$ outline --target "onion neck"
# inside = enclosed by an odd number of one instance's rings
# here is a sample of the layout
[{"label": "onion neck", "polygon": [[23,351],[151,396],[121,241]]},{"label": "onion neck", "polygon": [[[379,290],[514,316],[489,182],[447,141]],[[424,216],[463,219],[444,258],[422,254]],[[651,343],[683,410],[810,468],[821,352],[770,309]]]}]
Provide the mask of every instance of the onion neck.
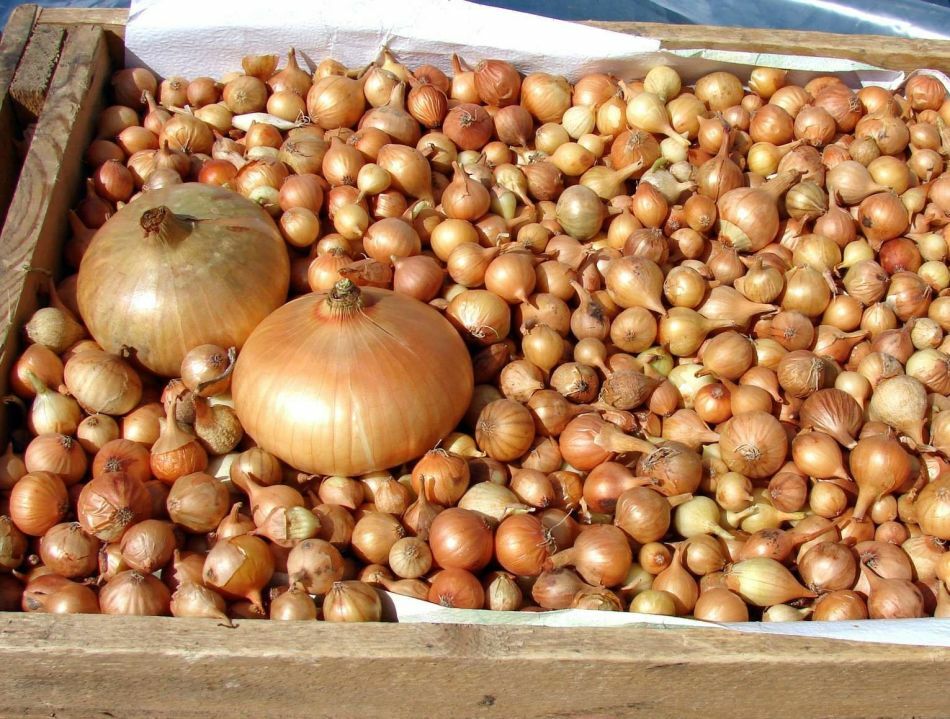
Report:
[{"label": "onion neck", "polygon": [[777,174],[758,188],[764,191],[773,197],[777,201],[794,185],[799,181],[803,173],[797,170],[790,170]]},{"label": "onion neck", "polygon": [[144,212],[140,220],[140,224],[147,239],[154,239],[166,246],[172,246],[177,244],[188,237],[194,229],[195,220],[176,214],[169,208],[165,206],[159,206]]},{"label": "onion neck", "polygon": [[605,423],[594,439],[594,445],[611,452],[621,453],[628,452],[639,452],[648,454],[657,448],[653,445],[644,440],[626,435],[614,425]]},{"label": "onion neck", "polygon": [[360,289],[354,282],[345,278],[338,281],[329,292],[327,296],[327,303],[334,312],[349,313],[358,310],[362,305]]},{"label": "onion neck", "polygon": [[545,561],[545,569],[549,570],[555,570],[564,568],[569,566],[573,566],[576,562],[577,556],[577,551],[575,547],[570,547],[554,554]]}]

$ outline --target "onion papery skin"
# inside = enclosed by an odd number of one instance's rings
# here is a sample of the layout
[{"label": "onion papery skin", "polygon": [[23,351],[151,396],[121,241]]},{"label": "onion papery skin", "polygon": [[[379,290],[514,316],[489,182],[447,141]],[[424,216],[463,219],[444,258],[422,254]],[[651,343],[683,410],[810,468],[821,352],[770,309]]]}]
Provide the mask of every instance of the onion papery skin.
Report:
[{"label": "onion papery skin", "polygon": [[322,475],[353,476],[392,467],[422,455],[456,427],[469,405],[474,387],[471,361],[461,337],[437,311],[413,298],[377,288],[357,288],[345,279],[329,293],[307,294],[278,309],[255,329],[239,356],[232,381],[232,394],[239,419],[247,432],[259,445],[299,470]]},{"label": "onion papery skin", "polygon": [[[291,267],[285,244],[274,222],[260,206],[231,191],[202,183],[190,183],[149,191],[120,210],[98,231],[81,262],[78,281],[79,311],[95,341],[106,351],[119,355],[125,347],[132,350],[137,361],[152,372],[169,378],[178,376],[184,354],[201,343],[240,348],[256,325],[286,300]],[[195,218],[174,223],[174,228],[147,235],[140,222],[145,212],[164,206],[178,217]]]}]

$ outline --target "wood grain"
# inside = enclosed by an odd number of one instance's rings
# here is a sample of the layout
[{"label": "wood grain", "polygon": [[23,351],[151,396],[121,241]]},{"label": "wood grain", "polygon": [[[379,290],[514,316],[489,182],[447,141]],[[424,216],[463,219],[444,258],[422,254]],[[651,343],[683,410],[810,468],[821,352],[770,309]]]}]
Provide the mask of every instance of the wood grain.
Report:
[{"label": "wood grain", "polygon": [[850,719],[905,717],[945,719],[949,706],[943,688],[950,677],[950,651],[934,648],[879,646],[780,637],[764,638],[712,630],[681,630],[638,627],[618,629],[571,629],[494,626],[295,623],[244,621],[235,629],[224,628],[211,620],[2,614],[0,622],[0,717],[148,716],[157,719],[188,719],[208,716],[359,719],[384,715],[389,718],[570,719],[677,718],[700,714],[707,719],[832,717]]},{"label": "wood grain", "polygon": [[51,82],[65,37],[65,28],[61,26],[39,24],[35,27],[17,69],[9,91],[21,127],[36,122],[44,104],[47,91]]},{"label": "wood grain", "polygon": [[124,48],[123,41],[129,13],[129,9],[85,8],[41,8],[38,22],[44,24],[66,25],[91,24],[100,27],[106,35],[110,56],[114,65],[118,67],[124,65]]},{"label": "wood grain", "polygon": [[849,35],[809,31],[758,29],[693,25],[671,25],[654,23],[585,21],[586,24],[628,34],[636,34],[659,39],[665,49],[690,49],[697,48],[846,58],[886,68],[907,71],[926,67],[950,72],[950,41],[915,39],[870,35]]},{"label": "wood grain", "polygon": [[[66,210],[73,205],[81,186],[82,156],[90,139],[110,67],[102,31],[94,26],[79,26],[69,31],[11,203],[7,219],[0,234],[0,322],[4,322],[0,338],[0,385],[4,384],[16,349],[17,332],[37,306],[36,293],[44,275],[35,270],[56,270],[63,240],[67,233]],[[0,442],[6,436],[0,426]]]},{"label": "wood grain", "polygon": [[45,7],[39,10],[39,22],[43,23],[65,25],[88,24],[96,25],[107,29],[111,27],[124,27],[128,20],[129,12],[128,8],[81,8]]},{"label": "wood grain", "polygon": [[21,164],[15,142],[21,134],[15,115],[13,104],[8,93],[21,57],[28,43],[38,11],[37,5],[22,5],[14,9],[0,38],[0,226],[2,228],[13,193]]}]

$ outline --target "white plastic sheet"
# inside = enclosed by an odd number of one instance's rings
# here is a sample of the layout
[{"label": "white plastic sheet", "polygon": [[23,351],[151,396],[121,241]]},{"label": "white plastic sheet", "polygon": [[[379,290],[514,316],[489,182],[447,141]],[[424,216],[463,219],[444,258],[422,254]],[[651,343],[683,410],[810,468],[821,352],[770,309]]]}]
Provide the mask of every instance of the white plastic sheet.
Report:
[{"label": "white plastic sheet", "polygon": [[843,59],[697,50],[659,51],[659,41],[457,0],[350,0],[346,2],[315,0],[304,4],[282,0],[252,3],[241,0],[134,0],[125,34],[128,66],[145,65],[161,76],[219,75],[239,68],[244,54],[281,52],[292,46],[313,64],[329,56],[356,68],[374,61],[385,44],[410,67],[427,62],[448,70],[452,52],[474,61],[489,57],[509,60],[523,72],[542,71],[565,75],[570,81],[590,72],[608,72],[624,78],[642,77],[649,68],[660,63],[675,67],[687,81],[716,70],[729,69],[745,79],[755,64],[791,68],[790,81],[803,84],[814,73],[840,73],[849,85],[880,84],[896,88],[903,80],[904,75]]}]

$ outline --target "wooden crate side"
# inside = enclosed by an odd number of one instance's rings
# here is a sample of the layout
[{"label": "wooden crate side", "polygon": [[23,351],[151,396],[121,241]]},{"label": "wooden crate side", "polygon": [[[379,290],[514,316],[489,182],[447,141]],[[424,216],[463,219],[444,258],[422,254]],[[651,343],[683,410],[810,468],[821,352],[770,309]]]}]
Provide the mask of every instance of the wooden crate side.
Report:
[{"label": "wooden crate side", "polygon": [[[4,387],[17,347],[18,332],[37,306],[37,291],[45,277],[57,268],[63,240],[67,233],[67,210],[74,202],[81,187],[83,153],[90,140],[110,68],[103,32],[95,26],[81,26],[69,31],[11,203],[7,219],[0,233],[0,322],[4,323],[0,333],[0,393]],[[7,436],[0,424],[0,442]]]},{"label": "wooden crate side", "polygon": [[950,41],[902,38],[886,36],[837,34],[812,31],[758,29],[693,25],[673,25],[654,23],[587,21],[586,24],[614,31],[660,39],[665,49],[690,49],[739,50],[758,53],[800,55],[845,58],[890,69],[909,71],[924,67],[950,72]]},{"label": "wooden crate side", "polygon": [[36,122],[42,109],[59,57],[65,37],[65,27],[41,24],[34,27],[29,43],[24,52],[9,91],[21,128]]},{"label": "wooden crate side", "polygon": [[883,646],[782,637],[764,637],[713,630],[634,628],[565,629],[498,626],[361,624],[243,621],[231,630],[212,620],[131,617],[22,615],[3,614],[0,623],[0,716],[37,717],[141,716],[182,719],[212,716],[357,719],[380,716],[402,719],[446,717],[496,719],[596,719],[704,717],[708,719],[834,717],[841,719],[911,716],[932,719],[948,714],[943,682],[950,680],[950,653],[938,648]]},{"label": "wooden crate side", "polygon": [[13,103],[8,92],[21,58],[27,46],[38,12],[37,5],[22,5],[14,9],[0,38],[0,227],[2,227],[13,194],[20,168],[20,158],[16,145],[20,132],[14,110]]},{"label": "wooden crate side", "polygon": [[107,43],[114,67],[121,67],[124,63],[124,50],[123,41],[129,10],[125,8],[110,9],[106,8],[41,8],[37,23],[47,25],[70,26],[83,24],[90,25],[95,25],[101,28],[106,35]]}]

